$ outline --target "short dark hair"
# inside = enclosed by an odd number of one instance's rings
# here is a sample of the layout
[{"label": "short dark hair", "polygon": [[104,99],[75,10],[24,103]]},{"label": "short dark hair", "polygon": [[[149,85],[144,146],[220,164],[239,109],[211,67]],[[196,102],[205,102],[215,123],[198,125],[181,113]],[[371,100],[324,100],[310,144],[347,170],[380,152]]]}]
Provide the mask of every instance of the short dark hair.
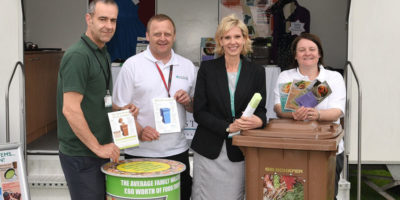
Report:
[{"label": "short dark hair", "polygon": [[163,21],[167,20],[170,21],[173,26],[174,30],[174,33],[176,33],[176,28],[174,23],[172,19],[168,16],[164,14],[158,14],[150,18],[147,24],[147,28],[146,32],[149,32],[151,23],[153,23],[151,22],[155,20],[158,21]]},{"label": "short dark hair", "polygon": [[109,4],[116,5],[118,9],[118,6],[114,0],[92,0],[89,5],[87,12],[89,14],[94,14],[95,10],[95,5],[99,2],[101,2],[105,4]]},{"label": "short dark hair", "polygon": [[304,33],[306,32],[302,33],[297,37],[294,40],[291,45],[292,60],[291,67],[294,68],[298,67],[298,63],[296,59],[295,60],[296,55],[296,51],[298,42],[302,39],[306,39],[309,40],[313,42],[317,45],[320,56],[318,63],[320,65],[324,65],[323,58],[324,57],[322,45],[320,38],[316,35],[309,33]]}]

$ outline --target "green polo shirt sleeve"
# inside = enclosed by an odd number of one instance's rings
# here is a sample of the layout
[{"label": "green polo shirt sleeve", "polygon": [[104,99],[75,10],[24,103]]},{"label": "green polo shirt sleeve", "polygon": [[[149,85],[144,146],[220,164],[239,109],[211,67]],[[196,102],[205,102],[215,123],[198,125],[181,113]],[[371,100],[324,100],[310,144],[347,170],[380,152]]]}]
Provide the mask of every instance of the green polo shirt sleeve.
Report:
[{"label": "green polo shirt sleeve", "polygon": [[87,85],[89,74],[89,70],[88,68],[89,64],[87,59],[84,58],[87,57],[79,53],[73,52],[68,55],[67,54],[63,60],[63,66],[60,70],[60,74],[62,81],[63,87],[62,85],[63,91],[63,93],[70,92],[77,92],[81,94],[85,94],[85,90]]}]

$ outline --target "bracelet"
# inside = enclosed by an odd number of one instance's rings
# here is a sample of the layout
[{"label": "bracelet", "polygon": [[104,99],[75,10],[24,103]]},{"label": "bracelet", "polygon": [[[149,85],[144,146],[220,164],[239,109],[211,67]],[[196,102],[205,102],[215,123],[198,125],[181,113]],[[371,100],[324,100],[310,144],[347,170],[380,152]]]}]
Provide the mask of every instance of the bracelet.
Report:
[{"label": "bracelet", "polygon": [[321,111],[317,110],[318,114],[317,121],[321,120],[320,119],[320,112]]}]

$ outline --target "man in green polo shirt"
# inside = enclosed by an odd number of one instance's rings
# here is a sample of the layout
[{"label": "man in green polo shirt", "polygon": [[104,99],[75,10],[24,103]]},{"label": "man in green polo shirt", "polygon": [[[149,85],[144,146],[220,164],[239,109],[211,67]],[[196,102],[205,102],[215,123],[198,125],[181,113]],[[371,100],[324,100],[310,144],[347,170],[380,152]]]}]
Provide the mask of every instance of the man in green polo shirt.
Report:
[{"label": "man in green polo shirt", "polygon": [[114,161],[118,161],[120,150],[112,141],[111,131],[107,115],[111,110],[112,79],[110,69],[110,58],[105,45],[113,36],[116,28],[116,23],[118,12],[118,7],[114,0],[93,0],[89,6],[88,13],[84,16],[87,24],[87,29],[78,42],[73,45],[66,51],[62,60],[58,76],[57,95],[57,128],[59,143],[59,157],[68,186],[72,200],[96,200],[105,199],[105,179],[100,169],[102,165],[110,160]]}]

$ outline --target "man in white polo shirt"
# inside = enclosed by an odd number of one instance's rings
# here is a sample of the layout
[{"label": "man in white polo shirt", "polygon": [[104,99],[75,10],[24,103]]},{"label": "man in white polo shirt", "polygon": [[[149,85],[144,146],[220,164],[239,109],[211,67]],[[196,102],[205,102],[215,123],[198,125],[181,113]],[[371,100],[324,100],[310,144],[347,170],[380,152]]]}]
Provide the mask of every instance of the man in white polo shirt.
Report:
[{"label": "man in white polo shirt", "polygon": [[[176,31],[175,26],[171,18],[162,14],[158,14],[150,19],[147,25],[146,39],[149,41],[148,49],[143,52],[131,57],[124,63],[114,86],[113,103],[119,106],[131,103],[140,109],[137,117],[138,127],[138,134],[141,141],[139,148],[125,149],[125,158],[149,157],[154,158],[162,158],[180,161],[186,165],[186,169],[181,175],[181,200],[190,200],[192,181],[190,175],[190,169],[188,157],[188,145],[183,130],[186,120],[186,111],[193,112],[192,99],[194,92],[196,76],[196,71],[195,67],[191,61],[177,54],[172,50],[172,46],[175,40],[175,35]],[[172,97],[176,100],[180,124],[180,132],[161,134],[155,129],[155,121],[152,100],[154,98],[165,98]]]}]

